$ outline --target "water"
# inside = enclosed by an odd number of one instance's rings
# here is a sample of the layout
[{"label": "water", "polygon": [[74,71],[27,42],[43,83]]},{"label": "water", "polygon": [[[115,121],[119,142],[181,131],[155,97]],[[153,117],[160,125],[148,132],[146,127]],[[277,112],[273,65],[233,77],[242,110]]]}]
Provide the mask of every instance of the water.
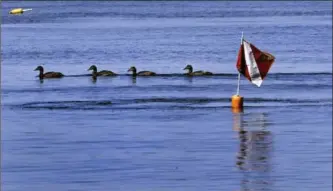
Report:
[{"label": "water", "polygon": [[[1,128],[2,158],[2,190],[220,190],[331,190],[332,156],[332,54],[332,2],[75,2],[10,2],[2,2],[1,48],[2,114]],[[236,92],[237,78],[235,64],[242,30],[246,39],[277,57],[261,88],[256,87],[242,77],[240,91],[245,98],[245,108],[243,114],[233,114],[230,109],[230,97]],[[36,77],[35,67],[41,63],[47,71],[61,71],[68,77],[40,82]],[[206,70],[219,74],[215,76],[189,78],[174,74],[181,74],[186,64],[192,64],[195,70]],[[108,69],[122,75],[116,77],[105,77],[92,81],[87,70],[93,63],[100,69]],[[132,64],[140,70],[150,70],[164,75],[153,77],[139,77],[135,80],[125,74]],[[18,16],[8,15],[9,10],[16,7],[33,8],[30,12]]]}]

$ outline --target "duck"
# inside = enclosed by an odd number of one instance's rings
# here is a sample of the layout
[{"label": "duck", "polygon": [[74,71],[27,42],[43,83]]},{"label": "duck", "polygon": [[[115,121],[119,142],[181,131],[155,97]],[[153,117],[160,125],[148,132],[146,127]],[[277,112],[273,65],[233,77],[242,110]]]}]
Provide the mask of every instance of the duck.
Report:
[{"label": "duck", "polygon": [[108,70],[104,70],[97,72],[97,68],[96,65],[91,65],[87,71],[93,70],[92,75],[95,79],[97,76],[113,76],[117,75],[117,74],[113,72]]},{"label": "duck", "polygon": [[132,66],[128,69],[128,72],[132,71],[132,75],[133,77],[138,76],[155,76],[156,74],[156,73],[149,71],[141,71],[137,73],[137,71],[136,67]]},{"label": "duck", "polygon": [[65,75],[60,72],[52,72],[54,71],[44,73],[44,68],[41,66],[37,66],[37,68],[33,71],[39,71],[39,77],[40,79],[49,78],[60,78],[65,77],[63,76]]},{"label": "duck", "polygon": [[203,70],[193,72],[193,68],[192,65],[188,65],[182,70],[188,70],[188,73],[185,73],[185,75],[194,76],[198,76],[209,75],[213,75],[213,73],[206,71],[201,71]]}]

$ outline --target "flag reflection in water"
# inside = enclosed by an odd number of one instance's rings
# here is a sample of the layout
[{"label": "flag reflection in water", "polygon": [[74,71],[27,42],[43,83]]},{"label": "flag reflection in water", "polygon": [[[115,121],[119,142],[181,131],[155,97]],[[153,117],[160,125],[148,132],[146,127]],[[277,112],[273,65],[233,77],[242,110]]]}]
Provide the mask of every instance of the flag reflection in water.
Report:
[{"label": "flag reflection in water", "polygon": [[272,186],[272,182],[270,178],[270,173],[272,172],[271,165],[271,158],[273,142],[273,135],[266,127],[270,124],[267,120],[267,114],[263,113],[254,113],[250,114],[238,113],[233,113],[233,130],[238,132],[239,145],[239,149],[237,153],[236,161],[236,165],[242,174],[243,177],[241,181],[241,190],[268,190]]}]

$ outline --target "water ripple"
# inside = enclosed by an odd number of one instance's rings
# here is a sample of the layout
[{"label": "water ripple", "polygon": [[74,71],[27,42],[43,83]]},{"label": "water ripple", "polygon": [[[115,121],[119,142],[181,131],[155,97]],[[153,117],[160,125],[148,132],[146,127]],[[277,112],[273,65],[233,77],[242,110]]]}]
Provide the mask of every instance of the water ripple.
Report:
[{"label": "water ripple", "polygon": [[[208,109],[229,108],[231,98],[224,97],[224,98],[191,97],[183,98],[170,97],[168,98],[164,97],[156,98],[125,99],[103,100],[90,101],[92,100],[82,100],[60,101],[44,101],[30,102],[22,104],[16,105],[11,105],[12,108],[29,109],[44,109],[67,110],[94,110],[117,109],[138,109],[136,110],[143,109],[198,109],[203,108]],[[272,107],[283,106],[283,107],[296,105],[297,106],[316,106],[320,105],[327,106],[333,105],[330,99],[318,99],[314,100],[308,99],[287,99],[265,98],[246,98],[244,101],[249,104],[254,103],[277,103],[280,105],[250,105],[246,107]],[[222,105],[202,105],[209,103],[225,103]],[[169,104],[163,105],[156,105],[158,103],[160,104],[165,103]]]}]

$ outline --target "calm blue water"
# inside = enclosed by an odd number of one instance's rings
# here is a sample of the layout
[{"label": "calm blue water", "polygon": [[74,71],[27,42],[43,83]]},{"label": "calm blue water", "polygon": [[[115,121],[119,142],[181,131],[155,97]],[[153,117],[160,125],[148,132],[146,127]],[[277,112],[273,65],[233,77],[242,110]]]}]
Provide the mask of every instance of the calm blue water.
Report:
[{"label": "calm blue water", "polygon": [[[285,190],[331,190],[332,178],[332,2],[77,2],[39,2],[2,2],[1,47],[1,116],[1,158],[1,190],[9,191],[20,190],[137,190]],[[277,58],[262,86],[258,88],[242,77],[240,91],[245,98],[245,111],[240,114],[233,114],[230,109],[230,97],[236,92],[237,76],[235,65],[242,30],[246,39]],[[129,67],[134,65],[140,70],[150,70],[160,74],[181,74],[186,64],[192,64],[195,70],[207,70],[220,75],[189,78],[175,75],[150,77],[139,77],[135,80],[126,75]],[[45,79],[42,84],[36,77],[37,72],[33,70],[41,63],[47,71],[59,71],[68,76],[61,79]],[[101,69],[107,69],[123,75],[116,77],[102,77],[93,82],[87,70],[94,63]],[[33,8],[22,15],[8,15],[9,10],[16,7]]]}]

